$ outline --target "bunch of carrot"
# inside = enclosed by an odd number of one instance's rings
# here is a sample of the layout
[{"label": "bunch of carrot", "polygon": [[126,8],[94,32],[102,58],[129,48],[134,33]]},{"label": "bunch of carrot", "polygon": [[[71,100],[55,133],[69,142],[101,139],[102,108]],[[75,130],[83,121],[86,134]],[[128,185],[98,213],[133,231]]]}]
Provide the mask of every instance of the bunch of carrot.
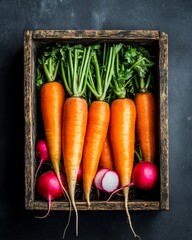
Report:
[{"label": "bunch of carrot", "polygon": [[[154,162],[155,156],[155,115],[155,100],[153,94],[148,91],[150,85],[151,75],[149,72],[153,64],[149,52],[142,47],[128,46],[124,44],[109,44],[85,46],[81,45],[73,45],[65,44],[45,49],[38,62],[36,84],[40,91],[40,95],[41,109],[44,127],[45,135],[53,168],[61,184],[60,175],[60,161],[63,160],[68,189],[63,189],[74,208],[76,213],[76,227],[78,224],[78,216],[75,201],[75,192],[78,172],[81,163],[83,166],[83,186],[85,198],[89,207],[90,203],[90,196],[93,180],[99,167],[112,169],[116,169],[120,179],[121,186],[127,186],[130,182],[134,162],[135,146],[135,133],[139,140],[140,148],[143,156],[143,160]],[[124,188],[125,208],[130,221],[128,210],[128,196],[129,188]],[[78,227],[75,232],[78,234]]]}]

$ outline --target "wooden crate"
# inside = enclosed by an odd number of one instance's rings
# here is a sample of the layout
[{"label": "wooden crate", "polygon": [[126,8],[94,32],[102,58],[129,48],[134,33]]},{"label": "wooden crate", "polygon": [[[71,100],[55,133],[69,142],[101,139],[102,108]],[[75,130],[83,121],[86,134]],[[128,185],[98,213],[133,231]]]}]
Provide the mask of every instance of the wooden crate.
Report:
[{"label": "wooden crate", "polygon": [[[35,154],[35,148],[37,133],[37,99],[35,86],[36,62],[36,53],[38,49],[46,45],[58,42],[69,43],[83,43],[81,44],[112,42],[122,42],[130,44],[146,46],[150,48],[156,58],[156,72],[155,76],[158,80],[158,84],[156,94],[158,105],[158,139],[157,160],[160,171],[160,179],[159,184],[155,190],[150,194],[146,193],[144,198],[131,198],[128,204],[130,210],[169,210],[169,184],[168,147],[169,140],[168,139],[168,38],[167,34],[158,31],[136,30],[131,31],[123,30],[103,30],[73,31],[69,30],[65,31],[47,30],[34,30],[36,31],[27,30],[24,34],[24,100],[25,122],[25,205],[26,209],[34,210],[43,210],[47,209],[47,202],[36,198],[35,189],[34,174],[37,160]],[[91,202],[91,206],[89,210],[124,210],[123,199],[118,201],[111,201],[107,202],[103,201],[95,200]],[[52,201],[52,210],[69,210],[69,204],[63,200]],[[79,201],[76,202],[78,210],[87,210],[87,205],[83,200]]]}]

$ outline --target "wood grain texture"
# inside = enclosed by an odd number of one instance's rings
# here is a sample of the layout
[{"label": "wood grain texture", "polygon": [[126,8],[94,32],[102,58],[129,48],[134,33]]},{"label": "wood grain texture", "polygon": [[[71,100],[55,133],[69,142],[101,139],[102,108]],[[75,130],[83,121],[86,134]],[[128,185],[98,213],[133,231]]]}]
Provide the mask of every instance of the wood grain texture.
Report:
[{"label": "wood grain texture", "polygon": [[34,107],[35,103],[34,86],[34,60],[33,49],[32,32],[27,30],[24,34],[24,107],[25,129],[25,203],[26,209],[33,209],[34,193],[34,161],[35,157],[34,144],[34,139],[36,134],[34,128],[35,130],[35,111]]},{"label": "wood grain texture", "polygon": [[[122,201],[113,201],[109,202],[97,201],[91,201],[91,205],[89,209],[88,208],[86,202],[76,202],[77,209],[80,210],[125,210],[124,207],[124,202]],[[159,210],[160,208],[159,202],[157,201],[135,201],[133,202],[129,202],[128,207],[129,205],[129,210]],[[53,201],[51,207],[52,210],[69,210],[69,205],[67,202],[63,202]],[[44,201],[35,201],[33,206],[34,210],[47,210],[47,203]]]},{"label": "wood grain texture", "polygon": [[37,31],[33,31],[33,35],[32,35],[34,39],[60,39],[58,40],[65,39],[72,39],[76,38],[89,39],[112,39],[110,40],[116,39],[120,40],[123,39],[127,39],[125,40],[132,39],[136,39],[136,40],[140,39],[144,40],[147,39],[154,40],[158,40],[159,38],[159,31],[153,30],[155,31],[147,30],[97,30],[64,30],[66,31],[58,30],[35,30]]},{"label": "wood grain texture", "polygon": [[159,132],[160,140],[160,152],[159,150],[160,158],[160,209],[164,210],[168,210],[169,208],[169,160],[168,162],[169,156],[169,144],[168,123],[168,35],[164,33],[161,33],[159,43],[160,50],[159,63],[159,75],[160,87],[159,92],[160,90],[159,99],[159,118],[160,124]]},{"label": "wood grain texture", "polygon": [[[49,42],[55,43],[58,41],[66,41],[70,42],[81,41],[81,43],[103,42],[105,41],[109,42],[130,41],[133,43],[142,45],[147,43],[159,48],[157,59],[158,59],[158,65],[156,74],[159,78],[159,87],[158,91],[159,99],[159,123],[159,144],[158,149],[160,165],[160,199],[157,201],[153,199],[129,201],[129,210],[158,210],[169,209],[169,184],[168,173],[169,169],[168,160],[168,149],[169,145],[168,132],[168,42],[167,35],[158,31],[136,30],[137,31],[115,30],[68,30],[64,31],[44,30],[37,30],[33,31],[26,31],[24,35],[24,102],[25,124],[25,205],[26,209],[45,210],[47,209],[47,205],[46,201],[37,201],[35,197],[34,177],[35,167],[35,155],[36,127],[36,102],[35,79],[35,57],[36,48],[51,43]],[[124,210],[124,205],[123,201],[112,201],[107,203],[102,201],[92,201],[90,210]],[[61,201],[53,201],[52,206],[52,210],[68,210],[69,206],[67,202]],[[87,204],[83,201],[81,202],[77,201],[77,206],[78,210],[87,210]]]}]

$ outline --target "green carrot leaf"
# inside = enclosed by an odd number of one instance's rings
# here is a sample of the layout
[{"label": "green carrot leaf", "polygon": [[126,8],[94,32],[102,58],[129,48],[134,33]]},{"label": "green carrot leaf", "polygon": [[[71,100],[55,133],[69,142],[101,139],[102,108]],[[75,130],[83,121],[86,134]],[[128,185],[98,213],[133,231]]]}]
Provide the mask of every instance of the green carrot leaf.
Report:
[{"label": "green carrot leaf", "polygon": [[37,66],[36,75],[36,86],[38,90],[40,89],[42,85],[46,82],[45,76],[42,65],[41,60],[40,62],[38,58],[38,62],[41,63]]},{"label": "green carrot leaf", "polygon": [[126,46],[124,57],[127,62],[127,67],[132,70],[135,70],[138,75],[143,78],[147,75],[150,69],[154,64],[154,62],[150,59],[152,58],[150,54],[145,48],[141,47]]}]

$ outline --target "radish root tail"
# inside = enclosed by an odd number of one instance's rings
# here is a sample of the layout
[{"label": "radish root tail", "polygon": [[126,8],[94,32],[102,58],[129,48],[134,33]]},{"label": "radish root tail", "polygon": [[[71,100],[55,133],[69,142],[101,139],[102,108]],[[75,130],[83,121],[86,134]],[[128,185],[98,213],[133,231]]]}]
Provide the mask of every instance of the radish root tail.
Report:
[{"label": "radish root tail", "polygon": [[121,190],[122,190],[127,187],[129,187],[133,185],[133,183],[129,183],[131,184],[128,184],[124,186],[117,189],[111,193],[109,197],[106,201],[107,202],[111,199],[113,195]]},{"label": "radish root tail", "polygon": [[39,165],[36,171],[35,175],[35,179],[36,181],[37,175],[38,173],[43,162],[43,161],[42,159],[39,163]]},{"label": "radish root tail", "polygon": [[48,197],[48,209],[47,213],[43,216],[37,216],[34,218],[42,219],[46,218],[49,214],[51,209],[51,204],[52,198],[50,194]]}]

